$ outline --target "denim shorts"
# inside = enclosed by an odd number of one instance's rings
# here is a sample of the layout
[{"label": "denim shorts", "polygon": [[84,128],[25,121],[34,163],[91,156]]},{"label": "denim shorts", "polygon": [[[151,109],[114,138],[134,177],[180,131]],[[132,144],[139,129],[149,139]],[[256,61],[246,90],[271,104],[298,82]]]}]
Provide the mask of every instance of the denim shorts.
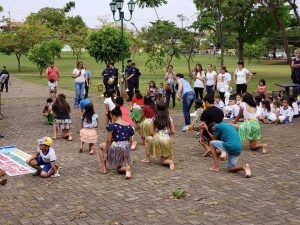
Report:
[{"label": "denim shorts", "polygon": [[218,140],[214,140],[210,142],[215,148],[220,150],[226,152],[228,156],[227,159],[227,165],[226,163],[227,168],[231,168],[235,166],[236,166],[238,160],[239,154],[232,154],[232,152],[228,152],[225,148],[224,149],[223,142]]},{"label": "denim shorts", "polygon": [[45,163],[42,158],[43,157],[39,156],[38,157],[36,160],[38,164],[39,165],[43,165],[42,171],[47,172],[45,173],[49,173],[51,169],[51,164],[49,163]]}]

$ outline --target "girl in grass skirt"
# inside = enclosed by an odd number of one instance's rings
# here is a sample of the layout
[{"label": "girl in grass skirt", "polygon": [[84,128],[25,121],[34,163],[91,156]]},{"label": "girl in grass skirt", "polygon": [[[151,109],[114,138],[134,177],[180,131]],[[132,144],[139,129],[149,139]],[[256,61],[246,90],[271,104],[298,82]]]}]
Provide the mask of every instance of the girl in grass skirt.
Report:
[{"label": "girl in grass skirt", "polygon": [[150,132],[151,136],[146,137],[145,148],[145,159],[141,162],[149,163],[149,155],[154,158],[160,158],[161,163],[168,166],[171,171],[175,170],[174,164],[172,160],[173,155],[172,140],[170,136],[174,134],[174,127],[173,122],[169,115],[166,103],[162,102],[158,102],[156,106],[156,114],[153,119],[150,128]]},{"label": "girl in grass skirt", "polygon": [[84,143],[88,143],[89,145],[89,151],[90,155],[93,155],[94,153],[94,146],[97,141],[97,133],[95,128],[99,127],[98,126],[98,115],[94,113],[94,108],[92,103],[90,103],[85,106],[85,110],[82,117],[82,128],[80,131],[80,139],[81,141],[79,153],[82,153],[83,151],[83,147]]},{"label": "girl in grass skirt", "polygon": [[130,116],[134,123],[137,124],[138,124],[140,118],[142,113],[142,108],[144,105],[144,100],[143,96],[138,89],[136,90],[135,91],[135,95],[132,99],[132,105],[130,111]]},{"label": "girl in grass skirt", "polygon": [[261,139],[261,130],[259,122],[257,118],[257,112],[256,103],[252,95],[248,93],[246,93],[243,97],[243,101],[240,105],[240,111],[238,115],[232,122],[232,124],[236,124],[243,115],[245,121],[241,124],[237,126],[240,138],[245,141],[249,141],[250,145],[250,149],[254,151],[258,150],[262,150],[263,153],[267,153],[267,144],[258,144],[257,141]]},{"label": "girl in grass skirt", "polygon": [[112,119],[112,123],[108,124],[107,129],[108,135],[107,133],[107,138],[106,143],[100,144],[99,149],[99,155],[102,165],[102,171],[105,175],[106,171],[106,161],[108,160],[109,165],[113,168],[118,170],[118,172],[126,174],[126,179],[131,179],[131,152],[132,136],[134,135],[134,131],[130,124],[122,119],[122,113],[119,106],[117,106],[112,110],[111,115]]},{"label": "girl in grass skirt", "polygon": [[150,133],[150,129],[152,122],[152,118],[154,117],[155,113],[155,108],[154,103],[151,97],[147,96],[145,96],[144,99],[144,106],[141,117],[140,117],[138,125],[139,131],[140,134],[144,145],[145,143],[145,139],[146,137],[151,135]]},{"label": "girl in grass skirt", "polygon": [[66,100],[66,96],[63,94],[59,94],[57,98],[53,104],[52,108],[54,115],[55,119],[55,123],[53,126],[53,139],[57,139],[57,130],[62,130],[62,137],[71,141],[72,139],[72,135],[70,131],[71,126],[72,122],[70,116],[71,111],[70,106]]}]

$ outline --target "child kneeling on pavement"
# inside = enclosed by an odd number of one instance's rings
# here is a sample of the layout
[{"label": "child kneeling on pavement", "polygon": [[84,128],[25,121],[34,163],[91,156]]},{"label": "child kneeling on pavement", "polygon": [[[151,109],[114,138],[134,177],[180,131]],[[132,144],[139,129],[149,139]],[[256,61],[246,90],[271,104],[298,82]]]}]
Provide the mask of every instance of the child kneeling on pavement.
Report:
[{"label": "child kneeling on pavement", "polygon": [[218,158],[218,154],[222,153],[221,154],[221,159],[226,160],[227,156],[227,171],[232,172],[236,172],[241,170],[245,170],[245,177],[250,177],[251,175],[250,165],[248,164],[240,165],[236,165],[238,158],[242,151],[242,144],[237,131],[232,125],[227,123],[222,122],[214,125],[212,127],[214,134],[211,134],[206,124],[200,124],[207,132],[211,138],[210,144],[210,148],[214,163],[214,166],[209,170],[215,172],[219,172],[220,168]]},{"label": "child kneeling on pavement", "polygon": [[[41,176],[42,178],[46,178],[51,176],[55,177],[59,176],[58,172],[58,168],[56,165],[56,157],[55,150],[51,147],[53,144],[53,140],[49,137],[45,137],[37,141],[39,145],[37,149],[37,152],[32,155],[27,161],[28,164],[34,168],[38,171],[32,175],[37,176]],[[43,165],[43,168],[41,168],[41,165]]]}]

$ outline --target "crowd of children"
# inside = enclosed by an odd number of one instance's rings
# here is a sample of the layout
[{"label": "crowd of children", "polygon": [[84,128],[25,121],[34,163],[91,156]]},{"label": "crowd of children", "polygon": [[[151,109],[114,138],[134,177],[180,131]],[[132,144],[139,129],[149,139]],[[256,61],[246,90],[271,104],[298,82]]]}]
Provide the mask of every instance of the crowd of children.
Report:
[{"label": "crowd of children", "polygon": [[[250,143],[250,149],[254,151],[259,150],[264,154],[269,152],[267,143],[257,143],[261,138],[260,122],[267,124],[287,124],[292,122],[294,118],[298,117],[300,112],[300,96],[295,94],[287,99],[286,94],[282,90],[277,97],[268,95],[266,91],[266,83],[264,79],[260,80],[254,96],[246,92],[232,95],[230,85],[231,76],[227,71],[225,66],[221,67],[219,76],[214,72],[213,66],[209,65],[208,76],[203,72],[201,64],[197,64],[194,74],[194,79],[206,85],[194,87],[199,92],[195,101],[195,108],[194,119],[187,128],[196,131],[196,137],[204,151],[203,156],[213,156],[213,166],[210,170],[216,172],[220,170],[218,159],[219,154],[222,160],[227,160],[227,169],[232,173],[243,169],[246,177],[251,177],[250,164],[237,165],[237,160],[242,151],[242,140]],[[169,65],[165,78],[167,84],[160,83],[158,89],[154,81],[150,81],[145,97],[137,88],[128,109],[124,102],[123,98],[118,96],[115,89],[108,89],[104,101],[104,121],[107,131],[106,142],[99,145],[99,155],[102,165],[102,172],[107,173],[107,163],[113,168],[126,175],[126,179],[131,178],[131,151],[135,150],[137,143],[133,136],[137,131],[141,138],[145,154],[142,162],[149,163],[151,157],[160,159],[161,164],[168,166],[171,171],[175,170],[173,159],[172,136],[175,132],[174,123],[169,114],[169,104],[170,98],[177,88],[175,84],[177,78],[173,70],[173,66]],[[43,110],[43,114],[47,119],[47,123],[53,126],[53,138],[48,137],[38,140],[39,145],[37,151],[27,162],[37,170],[36,174],[42,177],[59,176],[55,152],[51,146],[58,135],[58,131],[62,131],[62,138],[72,140],[71,126],[72,122],[70,117],[71,109],[64,94],[59,94],[56,98],[56,91],[50,89],[50,95]],[[94,155],[97,140],[98,114],[95,113],[94,106],[86,96],[80,103],[81,120],[80,141],[79,153],[83,152],[84,144],[88,144],[89,154]],[[244,84],[240,83],[238,88],[243,90]],[[207,96],[202,96],[206,86]],[[231,120],[231,123],[224,123],[223,120]],[[237,72],[236,77],[241,76]]]}]

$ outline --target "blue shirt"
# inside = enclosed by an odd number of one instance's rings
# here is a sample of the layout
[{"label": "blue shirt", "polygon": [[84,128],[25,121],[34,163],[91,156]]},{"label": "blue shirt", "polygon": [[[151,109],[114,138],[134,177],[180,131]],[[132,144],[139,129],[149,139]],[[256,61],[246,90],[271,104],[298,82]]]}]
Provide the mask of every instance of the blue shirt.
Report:
[{"label": "blue shirt", "polygon": [[227,123],[222,122],[215,125],[215,129],[214,134],[219,140],[223,141],[223,145],[225,149],[226,150],[230,153],[232,153],[238,155],[241,153],[242,149],[242,144],[238,133],[236,129],[231,125]]},{"label": "blue shirt", "polygon": [[193,90],[189,82],[186,81],[186,80],[182,78],[178,79],[181,81],[182,85],[182,96],[188,92],[193,92]]},{"label": "blue shirt", "polygon": [[90,71],[88,70],[86,70],[86,74],[85,74],[87,79],[90,79],[91,75]]},{"label": "blue shirt", "polygon": [[83,109],[84,110],[86,105],[90,103],[90,101],[87,97],[85,100],[84,98],[81,102],[80,100],[80,109]]}]

